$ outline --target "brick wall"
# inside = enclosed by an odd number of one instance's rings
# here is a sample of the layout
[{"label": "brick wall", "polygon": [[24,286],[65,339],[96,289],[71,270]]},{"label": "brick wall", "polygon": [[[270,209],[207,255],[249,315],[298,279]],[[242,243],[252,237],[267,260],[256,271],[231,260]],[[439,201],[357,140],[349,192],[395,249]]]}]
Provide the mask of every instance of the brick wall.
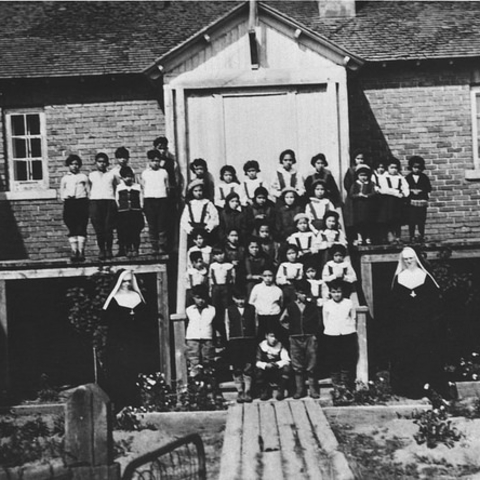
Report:
[{"label": "brick wall", "polygon": [[480,182],[465,180],[465,169],[473,169],[473,160],[470,91],[471,76],[467,66],[439,64],[403,64],[403,68],[383,67],[374,68],[366,66],[360,76],[350,82],[349,89],[351,141],[352,150],[362,147],[368,151],[373,161],[391,154],[400,159],[405,174],[408,156],[420,155],[426,159],[427,172],[432,182],[433,190],[428,214],[426,235],[433,240],[478,238],[480,233],[480,219],[478,213],[480,206]]},{"label": "brick wall", "polygon": [[[124,91],[115,91],[116,86],[113,82],[105,101],[91,101],[92,94],[85,95],[87,100],[81,103],[81,93],[71,94],[68,88],[46,95],[39,95],[44,100],[55,99],[52,103],[42,105],[46,115],[50,188],[58,189],[62,175],[67,172],[64,162],[69,153],[78,153],[83,161],[83,170],[86,174],[93,169],[94,156],[98,151],[106,152],[114,165],[114,152],[117,147],[124,146],[130,150],[132,167],[138,173],[146,167],[146,151],[151,148],[153,139],[164,132],[164,116],[158,101],[153,94],[147,95],[125,95]],[[22,258],[39,259],[57,258],[69,255],[69,248],[66,236],[67,232],[62,219],[62,204],[60,200],[43,200],[7,201],[0,201],[0,259],[18,259]],[[87,243],[87,255],[96,253],[94,230],[89,225],[89,237]],[[5,155],[3,150],[0,154],[0,165],[5,166]],[[3,185],[7,187],[5,176],[0,173]],[[113,101],[114,97],[125,98],[120,101]],[[15,104],[12,100],[12,104],[6,107],[14,108]]]}]

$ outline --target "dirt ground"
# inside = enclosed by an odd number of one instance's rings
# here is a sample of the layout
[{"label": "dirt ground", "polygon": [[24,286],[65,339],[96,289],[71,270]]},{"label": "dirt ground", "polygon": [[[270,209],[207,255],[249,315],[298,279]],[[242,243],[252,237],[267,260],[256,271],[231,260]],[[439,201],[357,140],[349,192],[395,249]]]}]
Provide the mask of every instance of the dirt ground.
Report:
[{"label": "dirt ground", "polygon": [[346,454],[352,469],[358,480],[428,479],[435,480],[480,480],[480,419],[451,418],[452,425],[462,434],[462,438],[450,448],[442,444],[434,448],[428,448],[426,444],[418,445],[414,439],[414,435],[419,429],[412,419],[402,418],[392,419],[377,423],[349,425],[336,422],[332,425],[343,450]]},{"label": "dirt ground", "polygon": [[119,455],[115,460],[120,463],[122,473],[129,462],[140,455],[153,450],[190,433],[199,433],[204,444],[206,457],[207,479],[215,480],[219,477],[221,455],[223,443],[223,438],[225,427],[225,422],[220,421],[213,415],[206,414],[202,416],[201,422],[193,420],[189,428],[184,425],[182,420],[178,422],[180,428],[174,429],[175,422],[168,422],[168,424],[160,422],[147,422],[151,428],[155,428],[155,430],[147,429],[136,431],[124,431],[116,430],[113,435],[116,446],[116,450]]}]

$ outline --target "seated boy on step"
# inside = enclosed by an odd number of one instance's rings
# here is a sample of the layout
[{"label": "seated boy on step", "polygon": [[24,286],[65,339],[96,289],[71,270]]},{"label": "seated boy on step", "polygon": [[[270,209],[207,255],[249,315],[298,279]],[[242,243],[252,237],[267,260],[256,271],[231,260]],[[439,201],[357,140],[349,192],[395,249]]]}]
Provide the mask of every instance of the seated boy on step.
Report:
[{"label": "seated boy on step", "polygon": [[290,372],[290,358],[287,351],[277,339],[274,329],[268,328],[264,339],[257,347],[256,361],[257,377],[258,383],[261,393],[260,400],[268,400],[271,396],[271,384],[274,383],[278,385],[278,389],[276,399],[282,401],[285,397],[285,389],[288,383]]}]

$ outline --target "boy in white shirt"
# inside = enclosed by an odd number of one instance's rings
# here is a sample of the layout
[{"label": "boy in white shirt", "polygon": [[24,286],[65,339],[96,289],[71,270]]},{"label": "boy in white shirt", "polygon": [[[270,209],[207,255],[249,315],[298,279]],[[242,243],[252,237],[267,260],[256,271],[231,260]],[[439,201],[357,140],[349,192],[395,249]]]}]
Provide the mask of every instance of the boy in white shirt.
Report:
[{"label": "boy in white shirt", "polygon": [[331,374],[332,382],[333,386],[342,386],[350,389],[354,387],[355,373],[356,365],[358,354],[358,343],[356,329],[356,318],[353,304],[349,298],[346,298],[349,293],[349,287],[347,283],[337,278],[328,284],[331,298],[324,303],[323,310],[324,334],[324,342],[327,360]]},{"label": "boy in white shirt", "polygon": [[159,151],[155,149],[147,151],[147,157],[149,161],[149,167],[143,171],[141,176],[143,188],[144,210],[149,229],[149,235],[153,253],[158,254],[166,253],[167,249],[167,231],[169,211],[168,208],[168,193],[170,188],[168,172],[164,167],[165,161],[162,157]]},{"label": "boy in white shirt", "polygon": [[95,162],[97,170],[90,172],[89,176],[90,188],[90,193],[89,210],[91,222],[95,231],[99,248],[99,260],[112,259],[113,234],[117,210],[115,198],[116,180],[114,173],[107,170],[109,163],[109,159],[107,154],[100,152],[95,157]]},{"label": "boy in white shirt", "polygon": [[[329,254],[333,257],[324,266],[322,273],[322,278],[325,287],[330,282],[336,279],[343,280],[351,285],[357,281],[357,276],[351,264],[350,260],[346,258],[347,252],[345,246],[338,244],[334,244],[329,250]],[[323,288],[323,298],[328,300],[328,288]]]},{"label": "boy in white shirt", "polygon": [[216,312],[214,307],[208,304],[209,299],[208,294],[207,287],[198,285],[192,288],[191,293],[194,304],[186,309],[187,324],[186,333],[186,358],[190,376],[195,377],[200,374],[202,370],[208,370],[213,367],[214,353],[212,338],[214,317]]},{"label": "boy in white shirt", "polygon": [[235,283],[235,269],[233,264],[225,261],[225,251],[220,247],[213,247],[212,252],[212,262],[209,268],[209,282],[212,304],[215,308],[217,312],[214,323],[214,338],[217,339],[217,332],[219,336],[219,340],[216,346],[225,347],[226,343],[225,320],[225,312],[231,301],[231,294],[232,288]]},{"label": "boy in white shirt", "polygon": [[283,305],[283,292],[274,282],[273,266],[265,265],[262,274],[262,282],[255,285],[250,294],[249,303],[255,307],[257,314],[258,327],[257,334],[257,338],[264,339],[268,329],[277,333],[284,329],[280,325],[279,320]]}]

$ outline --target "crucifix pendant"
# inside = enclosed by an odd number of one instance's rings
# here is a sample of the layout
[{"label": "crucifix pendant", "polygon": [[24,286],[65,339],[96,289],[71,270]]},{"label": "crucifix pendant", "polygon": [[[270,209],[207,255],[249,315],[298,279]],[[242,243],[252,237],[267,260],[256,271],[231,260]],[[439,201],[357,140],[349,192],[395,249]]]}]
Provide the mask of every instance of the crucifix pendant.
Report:
[{"label": "crucifix pendant", "polygon": [[414,290],[412,290],[410,296],[413,298],[417,297],[416,296],[416,294]]}]

